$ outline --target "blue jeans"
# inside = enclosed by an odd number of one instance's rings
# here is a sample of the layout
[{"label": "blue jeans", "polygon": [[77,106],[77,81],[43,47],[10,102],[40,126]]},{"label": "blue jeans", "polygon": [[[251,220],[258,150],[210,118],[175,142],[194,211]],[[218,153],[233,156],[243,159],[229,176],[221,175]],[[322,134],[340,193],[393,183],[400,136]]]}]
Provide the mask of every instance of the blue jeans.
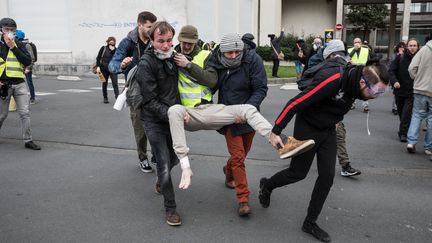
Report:
[{"label": "blue jeans", "polygon": [[10,86],[8,90],[8,94],[5,100],[0,99],[0,130],[3,123],[6,118],[7,118],[9,110],[9,104],[12,95],[14,98],[16,103],[17,111],[21,120],[22,134],[24,142],[32,141],[32,138],[30,124],[29,99],[27,92],[28,92],[27,85],[23,82],[18,84]]},{"label": "blue jeans", "polygon": [[[414,100],[411,120],[407,136],[408,144],[417,144],[422,120],[427,118],[428,124],[432,124],[432,97],[430,97],[418,94],[414,94]],[[424,148],[432,151],[432,127],[429,125],[425,137],[425,143]]]},{"label": "blue jeans", "polygon": [[30,99],[33,100],[35,99],[35,91],[32,79],[32,72],[28,72],[30,73],[26,73],[25,75],[28,86],[30,93]]},{"label": "blue jeans", "polygon": [[296,73],[298,74],[302,74],[303,70],[303,66],[301,62],[298,60],[293,61],[295,62]]},{"label": "blue jeans", "polygon": [[164,198],[164,205],[166,210],[172,209],[176,208],[175,196],[172,182],[170,173],[172,168],[179,163],[179,161],[173,149],[173,144],[171,136],[169,124],[167,123],[161,123],[155,122],[143,121],[143,125],[148,139],[150,143],[152,148],[152,152],[156,162],[157,172],[158,179],[161,186],[161,192]]}]

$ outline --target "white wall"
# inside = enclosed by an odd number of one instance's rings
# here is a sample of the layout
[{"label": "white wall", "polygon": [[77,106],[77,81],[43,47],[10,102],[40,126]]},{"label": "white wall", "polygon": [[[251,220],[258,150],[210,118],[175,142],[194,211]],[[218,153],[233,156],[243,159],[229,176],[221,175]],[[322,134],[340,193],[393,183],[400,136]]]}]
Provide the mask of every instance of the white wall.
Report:
[{"label": "white wall", "polygon": [[270,39],[268,38],[268,34],[276,34],[278,37],[282,28],[281,22],[282,12],[282,0],[261,0],[260,23],[261,21],[260,30],[260,45],[270,45]]},{"label": "white wall", "polygon": [[118,44],[136,25],[136,19],[139,12],[144,11],[151,11],[161,20],[166,20],[172,24],[177,33],[184,24],[194,24],[199,30],[200,38],[206,41],[214,40],[219,42],[223,34],[230,32],[237,32],[241,34],[248,32],[256,34],[256,0],[129,0],[125,1],[111,0],[46,0],[42,1],[28,0],[0,0],[1,8],[0,13],[2,18],[8,16],[14,18],[18,25],[18,29],[22,29],[28,38],[38,46],[38,64],[89,64],[93,63],[99,49],[105,42],[108,36],[115,36]]},{"label": "white wall", "polygon": [[287,33],[294,33],[300,36],[307,36],[310,34],[324,36],[324,29],[329,28],[334,29],[336,18],[336,0],[331,1],[323,0],[283,0],[282,9],[282,25]]}]

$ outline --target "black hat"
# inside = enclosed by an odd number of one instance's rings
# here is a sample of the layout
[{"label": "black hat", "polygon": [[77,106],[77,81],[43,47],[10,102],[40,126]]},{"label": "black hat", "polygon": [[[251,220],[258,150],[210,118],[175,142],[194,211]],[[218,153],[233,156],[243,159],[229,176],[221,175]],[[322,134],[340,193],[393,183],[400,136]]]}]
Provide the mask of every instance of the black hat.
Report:
[{"label": "black hat", "polygon": [[13,19],[9,18],[4,18],[0,20],[0,27],[11,27],[15,28],[17,27],[16,23]]}]

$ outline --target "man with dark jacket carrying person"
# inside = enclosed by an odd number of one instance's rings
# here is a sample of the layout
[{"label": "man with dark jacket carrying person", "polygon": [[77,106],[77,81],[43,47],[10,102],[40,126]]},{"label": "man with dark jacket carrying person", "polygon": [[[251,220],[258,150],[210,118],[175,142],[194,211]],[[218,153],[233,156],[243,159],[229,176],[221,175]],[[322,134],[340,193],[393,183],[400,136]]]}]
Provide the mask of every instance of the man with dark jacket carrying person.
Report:
[{"label": "man with dark jacket carrying person", "polygon": [[136,81],[139,82],[143,99],[141,113],[141,119],[147,136],[152,147],[152,151],[156,161],[158,181],[155,186],[160,185],[160,191],[164,198],[165,216],[167,224],[174,226],[181,225],[181,219],[176,209],[175,195],[170,172],[173,167],[179,163],[179,161],[173,150],[172,141],[168,119],[168,109],[175,104],[180,104],[178,89],[178,75],[177,68],[172,58],[173,54],[172,42],[175,32],[173,27],[165,21],[155,22],[149,32],[149,36],[154,44],[145,50],[139,62],[136,74]]},{"label": "man with dark jacket carrying person", "polygon": [[[109,72],[114,73],[124,73],[126,78],[130,70],[138,64],[141,56],[144,52],[151,42],[147,32],[149,31],[153,24],[157,19],[153,13],[145,11],[138,14],[137,27],[128,33],[127,37],[122,40],[108,66]],[[142,171],[148,173],[153,171],[153,170],[148,161],[147,150],[147,137],[140,118],[141,112],[139,108],[135,108],[131,105],[130,110],[130,115],[134,131],[138,155],[140,161],[139,166]]]},{"label": "man with dark jacket carrying person", "polygon": [[14,97],[21,122],[22,132],[25,148],[35,150],[39,150],[42,148],[33,142],[32,137],[30,123],[29,99],[27,86],[25,80],[24,68],[32,63],[31,57],[26,48],[25,44],[20,41],[15,41],[15,34],[17,27],[16,22],[10,18],[4,18],[0,20],[1,35],[0,38],[0,129],[8,115],[10,101],[12,96]]},{"label": "man with dark jacket carrying person", "polygon": [[[249,197],[244,161],[249,150],[256,130],[261,135],[270,140],[272,126],[257,110],[267,91],[267,82],[262,61],[255,51],[244,49],[244,45],[238,34],[226,34],[222,39],[219,48],[215,49],[209,61],[203,63],[194,57],[192,61],[185,59],[183,54],[177,54],[175,60],[180,69],[186,68],[190,73],[187,83],[180,71],[179,88],[182,104],[170,107],[168,114],[173,142],[174,151],[180,160],[182,175],[179,187],[186,190],[191,184],[192,172],[188,156],[189,149],[186,143],[185,130],[191,131],[204,130],[218,130],[225,135],[231,157],[223,169],[225,176],[225,185],[231,189],[236,189],[239,208],[238,213],[241,217],[252,213],[248,203]],[[298,141],[290,137],[284,146],[281,138],[277,136],[278,143],[273,146],[283,148],[279,150],[281,158],[294,156],[311,148],[314,144],[313,140]],[[217,82],[219,90],[219,104],[212,104],[212,95],[207,87],[215,87]],[[195,42],[198,37],[195,28],[187,27],[194,32],[193,37],[186,38],[186,36],[179,37],[180,42],[183,47],[184,41]],[[181,34],[187,29],[182,27]]]},{"label": "man with dark jacket carrying person", "polygon": [[[348,66],[341,75],[341,67],[345,66],[343,41],[338,40],[329,41],[329,46],[335,46],[331,49],[325,48],[323,54],[326,59],[325,64],[315,75],[311,84],[288,102],[276,120],[272,132],[277,135],[281,133],[291,119],[296,115],[294,127],[294,136],[299,139],[315,139],[316,146],[310,150],[292,159],[289,167],[278,172],[269,178],[261,178],[260,183],[259,199],[262,206],[266,208],[270,206],[270,196],[274,189],[302,180],[307,176],[315,156],[317,156],[318,177],[313,190],[306,217],[302,226],[302,230],[325,242],[330,242],[330,235],[319,227],[316,222],[332,186],[335,173],[336,147],[336,138],[335,125],[342,120],[344,116],[350,109],[355,99],[367,100],[375,98],[385,92],[388,82],[388,75],[384,67],[378,65],[364,66]],[[276,139],[271,141],[272,145],[277,143]]]}]

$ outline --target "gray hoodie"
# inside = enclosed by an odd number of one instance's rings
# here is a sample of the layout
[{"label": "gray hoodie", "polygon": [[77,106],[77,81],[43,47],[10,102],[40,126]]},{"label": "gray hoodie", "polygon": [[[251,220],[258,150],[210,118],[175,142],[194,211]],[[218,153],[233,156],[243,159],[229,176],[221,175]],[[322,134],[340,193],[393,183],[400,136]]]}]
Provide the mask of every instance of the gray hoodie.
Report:
[{"label": "gray hoodie", "polygon": [[432,39],[426,43],[426,45],[421,48],[419,52],[415,55],[410,64],[408,70],[411,76],[414,80],[414,93],[432,97]]}]

